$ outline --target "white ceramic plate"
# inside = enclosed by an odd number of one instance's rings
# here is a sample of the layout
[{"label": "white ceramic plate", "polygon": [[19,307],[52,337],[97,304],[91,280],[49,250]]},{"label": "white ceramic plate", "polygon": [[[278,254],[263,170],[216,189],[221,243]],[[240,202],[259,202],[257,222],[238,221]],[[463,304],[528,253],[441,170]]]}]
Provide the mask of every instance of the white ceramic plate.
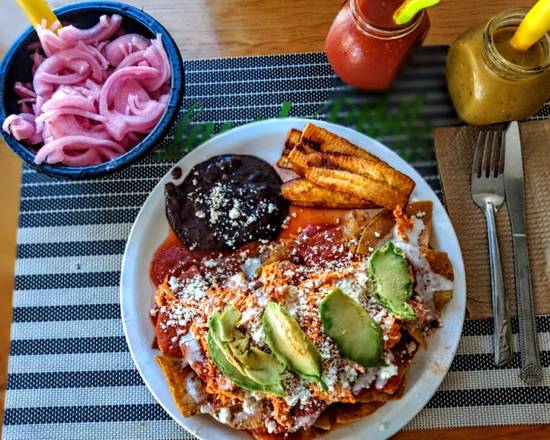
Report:
[{"label": "white ceramic plate", "polygon": [[[454,296],[443,312],[443,327],[434,333],[429,342],[428,350],[419,350],[408,373],[406,392],[400,400],[390,401],[373,414],[355,423],[336,428],[323,438],[327,440],[336,439],[378,439],[390,437],[409,422],[427,403],[442,381],[453,359],[461,333],[465,310],[465,278],[463,262],[458,240],[449,218],[438,198],[417,172],[396,154],[378,142],[349,128],[317,121],[310,121],[324,127],[372,153],[412,178],[417,183],[411,198],[433,201],[433,228],[436,248],[448,253],[455,272]],[[167,236],[168,224],[165,215],[164,185],[173,179],[168,172],[150,194],[135,221],[128,240],[122,265],[121,286],[121,310],[124,329],[131,354],[145,383],[157,400],[176,422],[201,439],[250,439],[249,435],[224,426],[209,416],[182,417],[177,410],[163,376],[153,357],[159,352],[150,348],[155,333],[149,317],[149,311],[153,303],[154,287],[149,278],[149,268],[154,252]],[[181,159],[177,165],[183,170],[183,179],[194,165],[216,155],[225,154],[252,154],[274,165],[281,153],[287,133],[290,128],[302,129],[308,121],[304,119],[281,119],[258,122],[236,128],[213,138]]]}]

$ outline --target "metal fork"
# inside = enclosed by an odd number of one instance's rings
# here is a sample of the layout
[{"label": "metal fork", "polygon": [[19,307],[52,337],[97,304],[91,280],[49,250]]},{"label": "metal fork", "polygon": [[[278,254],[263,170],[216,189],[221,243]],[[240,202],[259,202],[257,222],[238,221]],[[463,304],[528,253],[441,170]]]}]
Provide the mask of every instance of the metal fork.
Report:
[{"label": "metal fork", "polygon": [[471,192],[474,203],[484,212],[486,218],[491,276],[492,302],[494,329],[494,365],[501,367],[508,363],[512,357],[511,330],[507,300],[503,280],[502,268],[496,227],[495,214],[505,200],[503,173],[504,165],[504,150],[501,133],[495,130],[484,130],[479,132],[476,144],[471,180]]}]

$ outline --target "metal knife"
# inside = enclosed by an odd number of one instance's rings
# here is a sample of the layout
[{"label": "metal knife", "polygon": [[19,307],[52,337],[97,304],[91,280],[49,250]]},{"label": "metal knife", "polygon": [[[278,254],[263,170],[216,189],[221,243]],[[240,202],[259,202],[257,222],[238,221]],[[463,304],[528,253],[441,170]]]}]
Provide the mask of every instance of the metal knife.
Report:
[{"label": "metal knife", "polygon": [[506,200],[510,219],[513,245],[517,311],[519,324],[519,332],[521,352],[521,377],[528,385],[535,385],[542,377],[542,372],[537,345],[536,334],[536,326],[531,284],[531,276],[529,264],[524,208],[524,179],[521,142],[518,122],[514,121],[510,123],[504,134],[505,152],[504,180]]}]

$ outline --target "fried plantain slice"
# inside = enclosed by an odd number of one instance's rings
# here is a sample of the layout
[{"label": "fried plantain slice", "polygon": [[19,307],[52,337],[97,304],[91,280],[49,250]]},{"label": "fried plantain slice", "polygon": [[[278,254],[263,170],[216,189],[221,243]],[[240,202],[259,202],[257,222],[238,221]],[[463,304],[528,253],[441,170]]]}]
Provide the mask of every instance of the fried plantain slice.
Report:
[{"label": "fried plantain slice", "polygon": [[388,209],[383,209],[370,220],[363,230],[360,237],[356,251],[358,254],[369,255],[373,251],[380,242],[380,240],[389,234],[392,230],[395,224],[395,220],[392,213]]},{"label": "fried plantain slice", "polygon": [[182,367],[181,360],[176,358],[169,357],[161,355],[156,355],[155,359],[162,371],[170,390],[177,408],[182,415],[186,417],[199,413],[199,402],[195,402],[191,396],[187,388],[189,381],[193,380],[195,375],[196,380],[200,380],[189,367]]},{"label": "fried plantain slice", "polygon": [[322,152],[337,153],[363,158],[376,162],[382,162],[379,158],[371,154],[359,147],[353,144],[347,140],[325,129],[310,123],[308,123],[304,129],[301,136],[300,141],[314,150]]},{"label": "fried plantain slice", "polygon": [[293,169],[292,163],[289,161],[288,157],[290,153],[294,147],[299,141],[302,134],[301,130],[293,129],[289,130],[281,156],[276,165],[282,168],[289,169]]},{"label": "fried plantain slice", "polygon": [[322,187],[302,178],[298,178],[285,183],[281,186],[282,196],[296,206],[310,207],[339,208],[366,208],[373,207],[372,202],[361,199],[347,193],[328,189]]},{"label": "fried plantain slice", "polygon": [[316,184],[330,189],[349,193],[357,197],[371,201],[378,206],[393,210],[397,206],[404,206],[408,200],[409,194],[390,187],[386,184],[381,182],[375,181],[349,171],[316,167],[310,167],[305,170],[305,178]]},{"label": "fried plantain slice", "polygon": [[432,220],[433,202],[424,200],[422,201],[415,201],[408,204],[405,210],[405,214],[409,217],[415,216],[423,221],[424,227],[418,238],[418,242],[420,246],[429,246],[432,228]]},{"label": "fried plantain slice", "polygon": [[409,177],[393,168],[384,162],[374,162],[368,159],[360,158],[339,154],[323,153],[323,164],[328,164],[327,168],[334,168],[348,171],[366,177],[372,182],[377,182],[390,187],[395,191],[404,195],[405,199],[405,203],[391,206],[383,206],[392,209],[398,206],[403,208],[411,193],[415,185],[414,181]]},{"label": "fried plantain slice", "polygon": [[[404,174],[396,170],[376,157],[338,136],[312,124],[308,124],[302,133],[300,140],[288,154],[287,158],[296,172],[317,184],[337,191],[349,193],[359,198],[369,200],[378,205],[392,210],[398,207],[404,207],[415,185],[414,181]],[[338,182],[334,181],[338,171],[348,171],[347,178]],[[332,184],[326,181],[332,176]],[[312,169],[317,168],[324,170],[320,172]],[[319,173],[324,173],[322,177]]]},{"label": "fried plantain slice", "polygon": [[322,160],[321,153],[316,152],[308,146],[300,142],[298,142],[290,152],[288,156],[288,160],[291,164],[294,171],[303,176],[307,168],[316,164],[321,164]]}]

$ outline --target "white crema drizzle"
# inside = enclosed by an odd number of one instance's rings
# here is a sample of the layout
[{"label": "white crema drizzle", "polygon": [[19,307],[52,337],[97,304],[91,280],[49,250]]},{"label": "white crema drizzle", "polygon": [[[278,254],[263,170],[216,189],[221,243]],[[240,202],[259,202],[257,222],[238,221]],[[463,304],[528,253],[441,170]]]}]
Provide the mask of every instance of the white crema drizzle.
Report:
[{"label": "white crema drizzle", "polygon": [[415,291],[422,297],[424,305],[433,309],[433,293],[440,291],[449,291],[453,289],[453,282],[439,274],[435,273],[432,269],[430,264],[422,253],[419,247],[419,238],[425,228],[423,220],[415,216],[410,219],[413,221],[413,226],[405,231],[408,241],[404,241],[397,231],[397,226],[394,227],[392,233],[395,246],[403,250],[407,259],[414,269],[416,285]]}]

